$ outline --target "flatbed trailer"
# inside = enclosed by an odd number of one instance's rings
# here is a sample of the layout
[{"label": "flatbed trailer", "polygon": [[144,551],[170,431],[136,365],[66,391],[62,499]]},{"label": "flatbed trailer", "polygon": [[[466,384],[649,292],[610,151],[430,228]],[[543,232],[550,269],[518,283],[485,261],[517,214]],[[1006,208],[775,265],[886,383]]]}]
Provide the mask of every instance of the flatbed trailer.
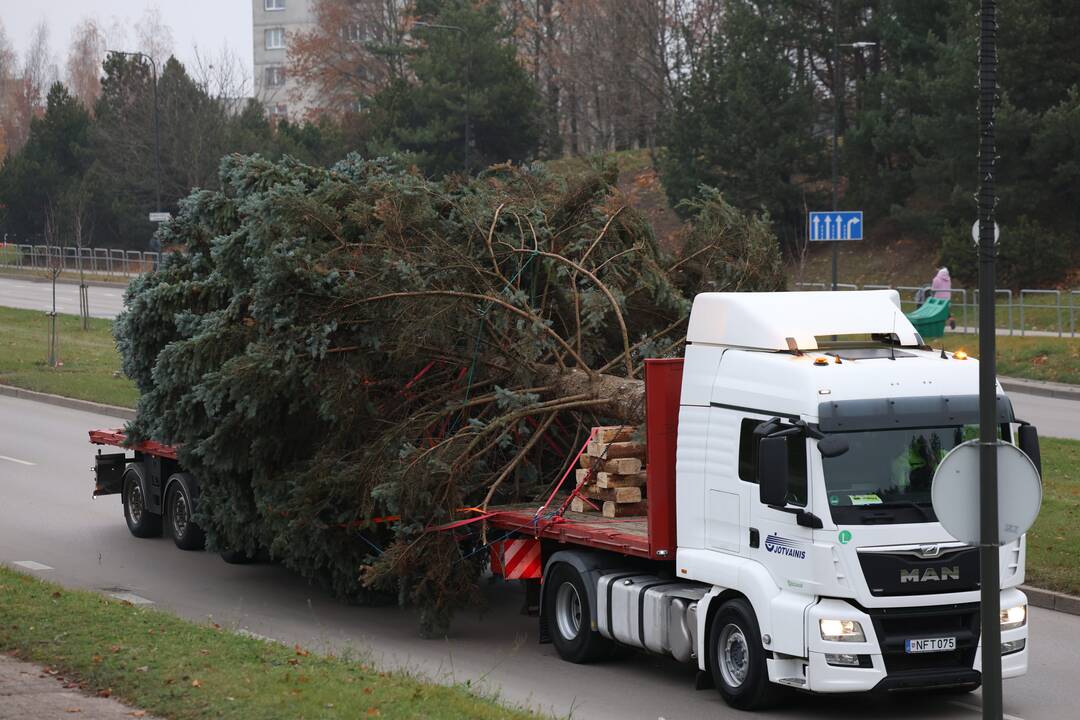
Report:
[{"label": "flatbed trailer", "polygon": [[[545,505],[522,503],[491,507],[484,520],[492,528],[509,534],[551,541],[553,549],[560,545],[584,547],[642,559],[673,560],[675,545],[674,465],[682,359],[657,359],[646,361],[646,426],[648,515],[636,517],[606,518],[594,513],[575,512],[567,508],[573,481]],[[177,447],[150,440],[129,446],[123,429],[90,430],[89,437],[91,444],[117,448],[135,453],[134,461],[148,464],[147,483],[144,493],[146,506],[155,512],[168,489],[168,478],[179,471]],[[123,453],[101,454],[97,456],[98,483],[94,496],[122,492],[121,475],[130,459]]]}]

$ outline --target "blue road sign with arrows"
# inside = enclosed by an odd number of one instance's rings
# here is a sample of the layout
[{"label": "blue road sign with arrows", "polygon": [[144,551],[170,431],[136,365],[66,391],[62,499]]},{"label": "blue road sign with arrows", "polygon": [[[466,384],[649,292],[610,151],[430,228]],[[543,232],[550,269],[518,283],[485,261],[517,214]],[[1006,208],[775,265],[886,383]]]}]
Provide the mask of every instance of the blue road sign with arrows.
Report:
[{"label": "blue road sign with arrows", "polygon": [[808,222],[809,240],[814,241],[857,240],[863,240],[863,211],[826,211],[824,212],[810,212]]}]

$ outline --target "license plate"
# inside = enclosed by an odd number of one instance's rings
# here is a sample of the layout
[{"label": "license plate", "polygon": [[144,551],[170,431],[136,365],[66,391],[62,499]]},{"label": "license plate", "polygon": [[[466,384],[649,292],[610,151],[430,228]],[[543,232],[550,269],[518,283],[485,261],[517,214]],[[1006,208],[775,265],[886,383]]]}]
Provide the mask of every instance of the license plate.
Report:
[{"label": "license plate", "polygon": [[913,639],[909,639],[905,641],[905,651],[910,654],[918,653],[946,652],[956,649],[956,637],[945,637],[943,638]]}]

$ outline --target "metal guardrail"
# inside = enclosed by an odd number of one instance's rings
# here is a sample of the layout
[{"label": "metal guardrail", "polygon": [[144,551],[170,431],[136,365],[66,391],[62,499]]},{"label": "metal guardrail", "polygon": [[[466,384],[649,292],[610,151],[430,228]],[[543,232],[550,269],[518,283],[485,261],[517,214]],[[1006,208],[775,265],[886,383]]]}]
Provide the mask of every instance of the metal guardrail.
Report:
[{"label": "metal guardrail", "polygon": [[[1056,333],[1057,337],[1075,338],[1079,335],[1077,325],[1080,314],[1080,289],[1069,290],[1025,288],[1016,293],[1010,289],[999,288],[995,290],[997,327],[1011,335],[1029,336],[1032,331]],[[951,305],[958,331],[964,333],[976,331],[968,320],[978,317],[978,290],[953,288],[947,291],[952,299]],[[855,290],[896,289],[900,295],[902,309],[909,312],[918,307],[920,297],[929,297],[934,291],[930,285],[916,286],[898,286],[883,284],[866,284],[859,286],[852,284],[837,284],[838,289]],[[798,289],[828,290],[830,285],[826,283],[795,283]]]},{"label": "metal guardrail", "polygon": [[156,268],[160,260],[160,253],[147,251],[43,245],[8,244],[0,246],[0,268],[39,270],[58,268],[63,271],[77,271],[81,269],[87,273],[112,278],[128,278]]}]

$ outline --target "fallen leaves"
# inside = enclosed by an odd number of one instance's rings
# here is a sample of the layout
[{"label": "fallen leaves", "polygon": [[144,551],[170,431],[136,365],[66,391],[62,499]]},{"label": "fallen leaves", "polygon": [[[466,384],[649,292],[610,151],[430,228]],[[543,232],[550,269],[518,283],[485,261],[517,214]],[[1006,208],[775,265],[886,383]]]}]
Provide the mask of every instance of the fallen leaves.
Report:
[{"label": "fallen leaves", "polygon": [[202,681],[198,679],[193,679],[191,682],[191,686],[194,688],[201,688],[202,686]]},{"label": "fallen leaves", "polygon": [[105,688],[101,689],[96,692],[97,697],[103,698],[107,698],[111,697],[112,693],[112,688]]}]

